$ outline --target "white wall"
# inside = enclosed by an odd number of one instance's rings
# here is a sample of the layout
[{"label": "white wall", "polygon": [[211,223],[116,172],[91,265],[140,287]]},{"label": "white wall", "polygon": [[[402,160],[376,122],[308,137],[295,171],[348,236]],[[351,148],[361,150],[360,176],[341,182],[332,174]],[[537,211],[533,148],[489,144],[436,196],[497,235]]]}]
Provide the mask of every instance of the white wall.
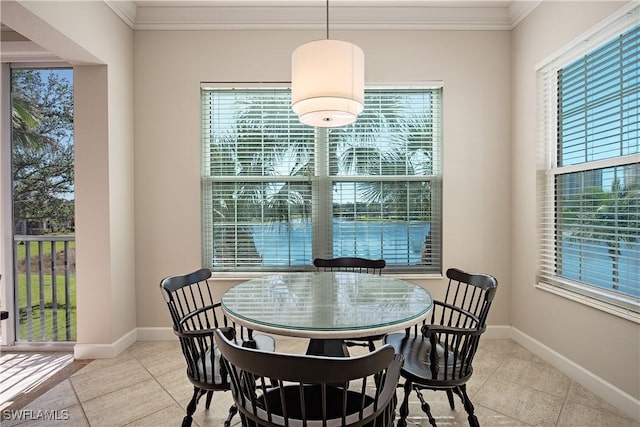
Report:
[{"label": "white wall", "polygon": [[[169,327],[169,318],[158,288],[161,277],[200,267],[201,222],[200,213],[200,149],[201,139],[199,90],[201,81],[286,81],[290,79],[290,54],[299,44],[323,36],[317,32],[288,31],[138,31],[134,35],[136,220],[138,327]],[[510,86],[510,33],[505,31],[474,32],[454,31],[356,31],[333,33],[332,38],[352,41],[364,49],[367,81],[395,83],[444,80],[444,266],[487,272],[496,276],[500,282],[497,300],[490,316],[490,324],[509,325],[510,263]],[[441,279],[419,281],[433,292],[444,287]],[[233,282],[228,281],[220,284],[222,290]]]},{"label": "white wall", "polygon": [[34,1],[24,2],[2,1],[2,22],[74,66],[75,137],[76,163],[75,171],[76,193],[77,301],[78,341],[75,351],[78,358],[111,357],[135,340],[135,271],[133,197],[133,95],[132,62],[133,32],[103,2],[60,2]]},{"label": "white wall", "polygon": [[[584,383],[590,383],[592,374],[599,377],[628,395],[626,412],[633,410],[637,417],[640,394],[640,325],[535,288],[536,278],[536,202],[535,193],[537,132],[536,123],[536,80],[535,65],[564,46],[623,6],[625,2],[544,2],[513,31],[512,45],[513,59],[513,118],[512,197],[511,206],[513,226],[511,235],[512,259],[512,290],[510,319],[513,327],[547,347],[549,354],[557,352],[559,358],[565,358],[575,365],[576,374],[582,367],[589,372],[579,378]],[[608,390],[610,395],[616,390]]]}]

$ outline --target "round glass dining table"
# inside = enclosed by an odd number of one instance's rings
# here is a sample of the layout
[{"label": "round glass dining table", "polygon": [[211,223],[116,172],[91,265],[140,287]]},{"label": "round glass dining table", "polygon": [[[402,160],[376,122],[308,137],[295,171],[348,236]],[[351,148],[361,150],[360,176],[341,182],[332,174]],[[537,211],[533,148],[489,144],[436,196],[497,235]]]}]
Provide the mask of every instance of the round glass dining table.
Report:
[{"label": "round glass dining table", "polygon": [[307,354],[341,356],[349,355],[343,339],[380,335],[404,329],[423,320],[432,309],[433,302],[430,293],[414,283],[391,277],[349,272],[300,272],[268,275],[241,283],[229,289],[222,297],[222,307],[226,314],[237,323],[251,329],[279,335],[310,338]]}]

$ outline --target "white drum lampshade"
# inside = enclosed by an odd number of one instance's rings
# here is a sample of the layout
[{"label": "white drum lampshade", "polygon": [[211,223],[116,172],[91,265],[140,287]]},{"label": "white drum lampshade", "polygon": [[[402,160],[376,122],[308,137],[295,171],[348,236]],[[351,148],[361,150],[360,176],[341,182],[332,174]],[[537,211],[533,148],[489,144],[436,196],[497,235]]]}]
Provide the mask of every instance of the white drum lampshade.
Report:
[{"label": "white drum lampshade", "polygon": [[298,47],[292,54],[292,109],[298,116],[301,123],[316,127],[335,127],[347,125],[353,123],[364,108],[364,53],[358,46],[344,41],[327,39],[310,42]]}]

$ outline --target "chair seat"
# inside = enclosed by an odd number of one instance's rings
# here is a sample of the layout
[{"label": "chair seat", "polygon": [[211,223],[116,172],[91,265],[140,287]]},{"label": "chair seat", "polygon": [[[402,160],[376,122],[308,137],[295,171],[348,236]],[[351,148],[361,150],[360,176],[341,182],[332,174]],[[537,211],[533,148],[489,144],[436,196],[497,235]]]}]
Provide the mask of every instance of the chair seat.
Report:
[{"label": "chair seat", "polygon": [[[364,401],[364,416],[373,414],[375,399],[371,396],[361,394],[354,391],[347,391],[346,400],[343,400],[345,395],[342,388],[335,386],[327,386],[326,391],[326,415],[323,414],[322,401],[322,388],[316,384],[304,386],[304,390],[302,394],[298,385],[285,386],[282,390],[278,388],[270,391],[259,398],[259,403],[262,408],[263,416],[266,420],[267,415],[264,408],[268,407],[275,423],[279,425],[285,425],[281,398],[283,393],[286,401],[287,413],[290,425],[295,426],[302,425],[300,420],[306,417],[306,426],[311,427],[318,426],[337,427],[342,425],[343,404],[346,404],[346,424],[348,425],[358,420],[358,413]],[[305,417],[302,415],[301,395],[303,396]],[[245,420],[247,426],[255,426],[250,420]],[[374,425],[373,421],[362,426]]]},{"label": "chair seat", "polygon": [[[391,344],[397,353],[403,355],[404,359],[404,364],[401,369],[402,375],[408,377],[412,382],[433,385],[441,384],[449,378],[451,378],[451,372],[460,369],[462,364],[459,359],[455,360],[454,355],[450,350],[446,358],[444,357],[445,351],[443,346],[438,343],[436,347],[438,354],[438,375],[434,380],[430,367],[430,361],[431,345],[429,340],[420,335],[417,336],[412,334],[407,338],[405,333],[388,334],[383,340],[383,344]],[[464,383],[471,374],[472,371],[453,382],[447,382],[447,384],[458,383]]]},{"label": "chair seat", "polygon": [[[207,350],[203,358],[199,360],[197,365],[198,371],[198,378],[205,378],[205,374],[206,372],[206,377],[205,381],[216,385],[227,384],[229,379],[222,379],[219,368],[223,365],[219,362],[221,356],[218,347],[214,344],[213,349],[214,353],[213,364],[217,368],[213,373],[212,365],[211,348]],[[275,341],[272,337],[259,334],[253,335],[253,342],[244,341],[241,345],[253,348],[265,351],[275,351]],[[204,358],[204,370],[203,367],[203,360]]]},{"label": "chair seat", "polygon": [[[304,386],[304,392],[300,394],[300,388],[296,385],[285,386],[283,389],[285,398],[287,402],[287,414],[289,418],[289,425],[297,427],[338,427],[357,423],[359,418],[358,413],[364,401],[364,417],[371,416],[375,410],[375,398],[348,390],[345,401],[343,391],[340,387],[331,386],[326,388],[326,417],[322,412],[322,406],[317,404],[322,401],[322,389],[318,384]],[[281,394],[282,390],[277,388],[260,397],[260,403],[263,408],[259,412],[265,420],[268,416],[263,407],[268,407],[273,421],[276,425],[285,425],[284,412],[282,408]],[[386,414],[381,414],[379,420],[373,419],[362,427],[371,427],[382,425],[387,416]],[[244,425],[248,427],[255,427],[260,425],[242,415]],[[343,424],[342,417],[342,407],[345,402],[347,415]],[[305,416],[300,412],[302,407],[299,399],[303,394]],[[307,419],[303,424],[302,419]]]}]

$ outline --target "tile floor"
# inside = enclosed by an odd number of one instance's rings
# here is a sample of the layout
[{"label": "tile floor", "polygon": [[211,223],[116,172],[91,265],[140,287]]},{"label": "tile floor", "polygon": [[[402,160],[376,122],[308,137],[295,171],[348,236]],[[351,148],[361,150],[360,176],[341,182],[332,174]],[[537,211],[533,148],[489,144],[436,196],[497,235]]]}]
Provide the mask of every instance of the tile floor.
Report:
[{"label": "tile floor", "polygon": [[[9,411],[21,410],[22,420],[6,419],[2,421],[2,426],[123,426],[179,426],[193,390],[184,373],[185,367],[177,340],[168,342],[137,342],[115,359],[97,360],[78,366],[74,373],[49,385],[50,389],[34,400],[21,406],[18,398]],[[640,427],[638,423],[625,416],[616,409],[511,340],[484,339],[476,356],[474,376],[468,386],[469,394],[476,408],[476,413],[482,426],[561,426],[584,427],[593,426]],[[425,396],[429,401],[439,426],[468,425],[464,411],[456,396],[456,411],[449,410],[445,392],[426,392]],[[194,427],[222,426],[231,402],[230,392],[215,392],[211,410],[204,410],[204,398],[194,417]],[[277,337],[277,349],[282,352],[303,353],[307,342],[298,339]],[[412,397],[410,407],[409,426],[429,426],[426,416],[421,413],[417,399]],[[236,415],[233,425],[241,425]],[[3,410],[3,418],[10,414]]]}]

